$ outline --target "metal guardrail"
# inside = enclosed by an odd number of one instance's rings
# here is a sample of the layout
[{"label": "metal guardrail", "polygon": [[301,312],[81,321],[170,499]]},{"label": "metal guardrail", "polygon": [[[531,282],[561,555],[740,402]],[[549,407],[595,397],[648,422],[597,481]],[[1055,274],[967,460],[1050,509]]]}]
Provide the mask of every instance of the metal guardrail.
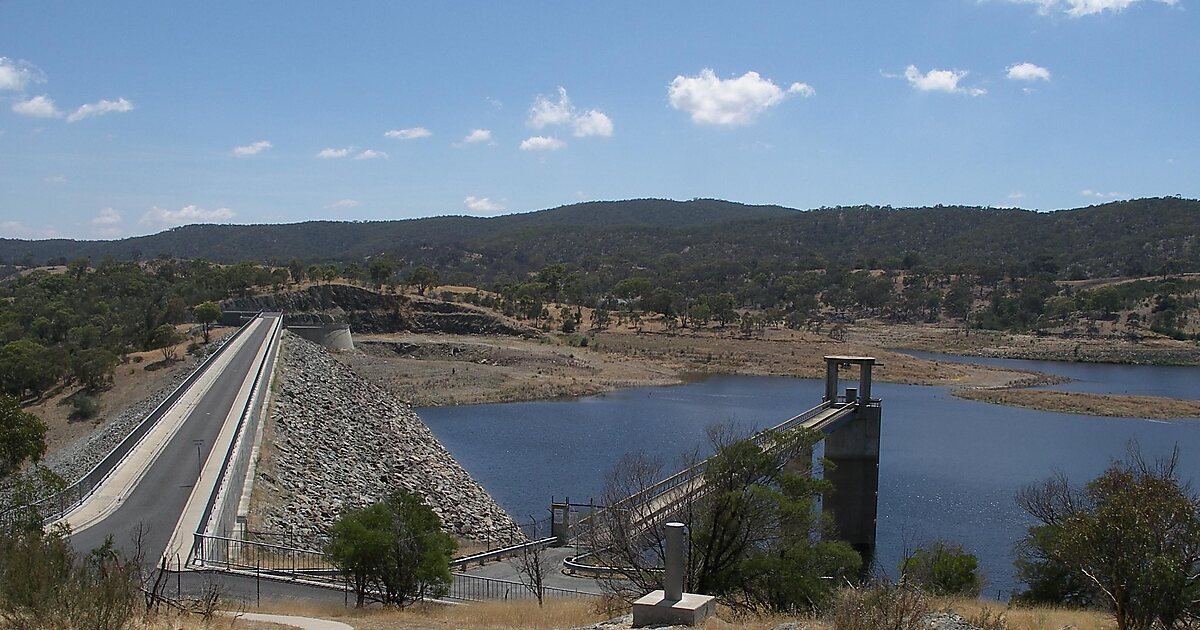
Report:
[{"label": "metal guardrail", "polygon": [[450,562],[451,569],[464,569],[473,564],[480,565],[510,557],[514,557],[523,553],[527,550],[538,550],[552,545],[558,541],[557,537],[549,537],[519,544],[455,559]]},{"label": "metal guardrail", "polygon": [[265,392],[266,374],[278,348],[278,340],[283,318],[279,317],[273,323],[266,340],[268,348],[258,366],[250,393],[240,415],[229,450],[225,455],[218,477],[219,481],[209,498],[198,526],[198,531],[204,533],[216,533],[231,514],[235,515],[242,494],[233,490],[242,488],[247,472],[247,462],[251,449],[247,448],[246,437],[252,436],[261,420],[261,401]]},{"label": "metal guardrail", "polygon": [[43,514],[43,522],[52,522],[84,502],[92,493],[141,440],[235,340],[245,332],[253,320],[243,325],[230,336],[191,373],[179,386],[152,411],[94,467],[80,478],[57,493],[28,505],[14,507],[0,515],[0,523],[8,524],[14,521],[21,512],[35,506],[44,509],[48,506],[54,509]]},{"label": "metal guardrail", "polygon": [[[536,599],[535,593],[521,582],[472,575],[461,573],[454,573],[449,592],[444,596],[448,599],[464,601],[517,600],[529,600]],[[545,586],[542,589],[544,598],[567,599],[594,599],[602,596],[584,591]]]}]

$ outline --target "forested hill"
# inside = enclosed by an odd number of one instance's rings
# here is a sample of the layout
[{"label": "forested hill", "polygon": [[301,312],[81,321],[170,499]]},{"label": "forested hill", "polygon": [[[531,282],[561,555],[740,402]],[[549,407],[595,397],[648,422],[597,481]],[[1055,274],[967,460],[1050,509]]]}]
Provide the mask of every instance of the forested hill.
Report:
[{"label": "forested hill", "polygon": [[1051,261],[1064,274],[1085,277],[1200,270],[1200,201],[1175,198],[1150,198],[1047,213],[1010,209],[941,206],[920,208],[856,207],[802,211],[774,206],[752,206],[717,200],[670,201],[644,200],[584,203],[531,213],[488,218],[456,216],[380,222],[311,222],[282,225],[191,225],[148,236],[113,241],[25,240],[0,239],[0,258],[9,263],[47,263],[80,258],[148,259],[163,256],[230,262],[246,260],[270,261],[351,262],[388,252],[412,264],[425,264],[478,281],[494,280],[535,271],[548,264],[563,263],[585,270],[613,270],[618,277],[632,268],[675,270],[705,268],[719,274],[722,267],[819,268],[831,266],[878,266],[914,255],[924,263],[941,269],[1021,266],[1038,259]]}]

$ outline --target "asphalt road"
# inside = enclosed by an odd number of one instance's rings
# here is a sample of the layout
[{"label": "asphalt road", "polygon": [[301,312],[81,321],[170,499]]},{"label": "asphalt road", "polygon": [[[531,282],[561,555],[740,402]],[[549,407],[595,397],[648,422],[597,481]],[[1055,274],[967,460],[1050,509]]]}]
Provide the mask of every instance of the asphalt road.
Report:
[{"label": "asphalt road", "polygon": [[[102,545],[110,535],[116,547],[127,553],[134,552],[134,540],[140,525],[142,529],[142,552],[146,562],[155,562],[162,556],[196,481],[201,463],[207,459],[218,434],[249,371],[257,367],[254,361],[257,351],[271,328],[272,317],[245,335],[246,339],[226,367],[197,404],[173,438],[126,500],[112,515],[95,525],[73,535],[70,540],[76,549],[85,552]],[[198,455],[197,441],[201,442]]]}]

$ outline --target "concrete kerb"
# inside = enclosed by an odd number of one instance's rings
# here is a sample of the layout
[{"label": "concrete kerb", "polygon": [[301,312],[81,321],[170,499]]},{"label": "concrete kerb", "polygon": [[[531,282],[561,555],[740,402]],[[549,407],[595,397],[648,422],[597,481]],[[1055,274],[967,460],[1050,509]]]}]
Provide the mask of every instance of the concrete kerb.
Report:
[{"label": "concrete kerb", "polygon": [[267,420],[273,395],[273,388],[278,367],[278,361],[282,330],[282,327],[277,333],[276,341],[272,350],[271,367],[259,412],[260,418],[256,428],[249,458],[248,466],[236,515],[236,533],[244,538],[250,507],[265,425]]},{"label": "concrete kerb", "polygon": [[[249,397],[240,417],[233,441],[223,463],[221,478],[210,499],[206,511],[207,520],[201,523],[202,530],[206,533],[212,534],[226,518],[232,491],[231,480],[238,474],[240,465],[237,461],[244,451],[248,438],[247,433],[254,416],[260,420],[254,426],[256,436],[261,425],[262,405],[269,393],[269,380],[273,375],[273,369],[268,372],[268,365],[273,366],[273,359],[277,350],[282,321],[282,317],[275,319],[272,331],[263,340],[267,350],[256,371]],[[249,475],[249,462],[247,462],[247,474],[239,491],[238,497],[240,506],[246,483],[253,478]]]},{"label": "concrete kerb", "polygon": [[[187,550],[187,566],[193,562],[196,544],[195,535],[203,532],[210,522],[218,496],[225,486],[227,476],[230,472],[230,462],[239,441],[241,430],[245,425],[246,416],[251,411],[255,387],[260,383],[268,355],[275,340],[275,332],[265,336],[259,351],[263,357],[258,363],[258,369],[248,375],[235,399],[235,403],[229,414],[204,466],[205,474],[201,477],[212,479],[212,485],[203,504],[203,508],[198,518],[193,514],[198,508],[202,490],[201,481],[196,484],[176,526],[167,552]],[[185,546],[183,540],[187,536],[193,538],[192,543]],[[277,319],[272,325],[277,327],[281,320]],[[240,405],[236,404],[242,400],[246,401]]]}]

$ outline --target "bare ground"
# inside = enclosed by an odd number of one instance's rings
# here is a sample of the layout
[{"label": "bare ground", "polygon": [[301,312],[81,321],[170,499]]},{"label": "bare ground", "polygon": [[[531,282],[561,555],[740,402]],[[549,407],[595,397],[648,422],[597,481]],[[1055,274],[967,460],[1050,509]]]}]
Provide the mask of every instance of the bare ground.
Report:
[{"label": "bare ground", "polygon": [[849,341],[887,348],[918,350],[972,356],[1025,359],[1134,364],[1200,365],[1200,343],[1175,340],[1160,336],[1147,336],[1138,341],[1119,336],[1078,336],[1069,338],[1051,335],[1020,334],[980,330],[965,331],[959,327],[943,325],[897,324],[862,321],[847,330]]},{"label": "bare ground", "polygon": [[1109,395],[1060,391],[1059,390],[1005,389],[972,389],[955,391],[953,395],[966,399],[1043,410],[1100,416],[1160,419],[1200,418],[1200,401],[1171,399],[1147,396]]},{"label": "bare ground", "polygon": [[618,331],[597,332],[586,347],[566,345],[571,338],[549,338],[541,341],[499,337],[401,334],[364,336],[356,339],[357,349],[337,356],[364,377],[384,387],[415,406],[437,406],[518,401],[585,395],[629,387],[677,384],[704,374],[784,375],[811,378],[824,377],[823,355],[848,354],[876,356],[883,364],[874,374],[878,380],[908,384],[997,387],[1031,379],[1032,374],[967,365],[927,361],[861,344],[837,342],[815,334],[784,330],[767,330],[761,338],[731,338],[728,330],[675,333]]},{"label": "bare ground", "polygon": [[848,328],[845,342],[802,330],[770,329],[749,338],[737,335],[732,327],[667,331],[650,323],[639,333],[625,326],[592,333],[585,348],[577,346],[582,336],[552,335],[540,340],[477,336],[398,334],[359,337],[357,350],[338,357],[364,377],[388,389],[415,406],[439,406],[520,401],[586,395],[622,388],[676,384],[707,374],[772,375],[822,379],[825,355],[860,355],[877,357],[879,364],[874,377],[880,382],[955,387],[962,398],[1052,411],[1122,417],[1187,418],[1200,416],[1196,402],[1154,397],[1110,396],[1023,389],[1065,381],[1061,377],[1025,371],[920,359],[896,350],[917,349],[965,355],[1070,360],[1076,355],[1158,363],[1185,363],[1200,358],[1197,345],[1163,339],[1127,344],[1113,340],[1079,340],[973,331],[968,335],[952,327],[887,324],[865,321]]}]

